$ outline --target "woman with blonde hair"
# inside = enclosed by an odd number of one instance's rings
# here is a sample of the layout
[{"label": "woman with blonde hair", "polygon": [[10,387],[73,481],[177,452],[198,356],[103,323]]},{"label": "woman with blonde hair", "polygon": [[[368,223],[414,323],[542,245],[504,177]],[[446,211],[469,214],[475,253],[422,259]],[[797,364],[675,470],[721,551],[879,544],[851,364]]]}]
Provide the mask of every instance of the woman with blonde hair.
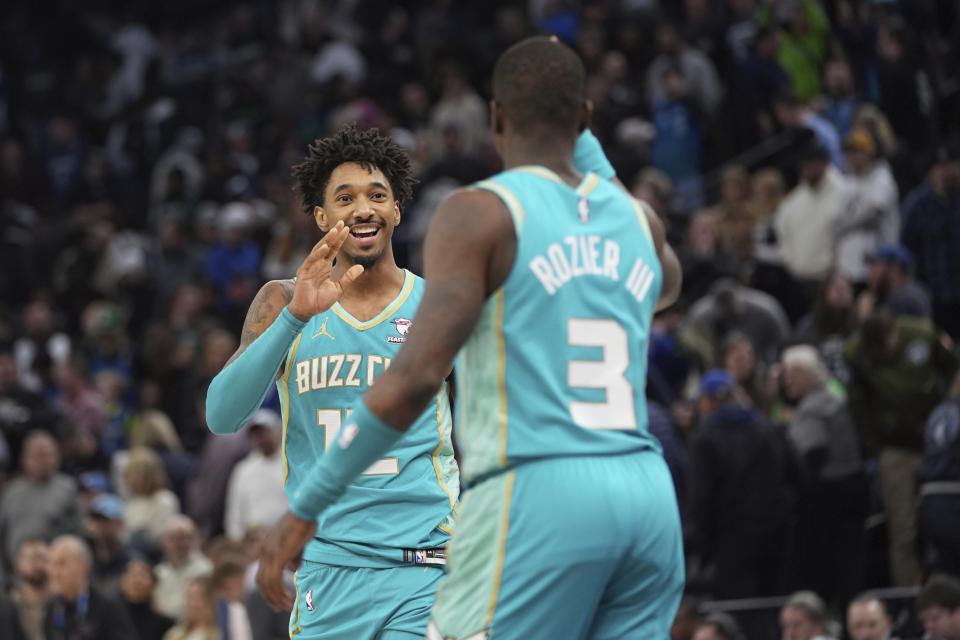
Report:
[{"label": "woman with blonde hair", "polygon": [[179,500],[173,492],[168,489],[169,482],[161,460],[157,454],[149,448],[141,446],[130,450],[124,472],[124,479],[130,495],[126,502],[124,519],[126,532],[135,544],[141,541],[149,547],[158,545],[167,521],[180,512]]},{"label": "woman with blonde hair", "polygon": [[188,583],[184,594],[185,600],[184,614],[181,620],[163,636],[163,640],[221,640],[218,618],[212,581],[210,577],[206,576],[193,579]]}]

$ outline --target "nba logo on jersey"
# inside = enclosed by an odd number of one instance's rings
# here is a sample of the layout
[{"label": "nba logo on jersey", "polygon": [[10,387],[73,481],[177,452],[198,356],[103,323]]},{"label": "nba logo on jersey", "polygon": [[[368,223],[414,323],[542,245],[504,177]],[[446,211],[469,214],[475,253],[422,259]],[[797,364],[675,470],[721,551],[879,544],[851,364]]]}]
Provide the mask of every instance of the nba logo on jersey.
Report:
[{"label": "nba logo on jersey", "polygon": [[578,203],[578,208],[577,208],[580,221],[585,224],[589,222],[589,205],[588,201],[586,197],[581,197]]},{"label": "nba logo on jersey", "polygon": [[314,607],[312,594],[312,590],[309,590],[306,594],[305,599],[306,607],[308,611],[313,611]]},{"label": "nba logo on jersey", "polygon": [[422,564],[425,560],[425,555],[423,551],[422,551],[417,550],[415,554],[415,562],[418,564]]}]

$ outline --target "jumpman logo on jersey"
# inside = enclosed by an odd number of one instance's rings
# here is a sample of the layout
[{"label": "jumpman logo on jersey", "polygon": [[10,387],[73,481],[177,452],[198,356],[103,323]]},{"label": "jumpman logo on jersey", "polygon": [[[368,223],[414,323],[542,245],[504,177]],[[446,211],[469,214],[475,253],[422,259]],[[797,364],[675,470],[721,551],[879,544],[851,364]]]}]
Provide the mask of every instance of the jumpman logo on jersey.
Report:
[{"label": "jumpman logo on jersey", "polygon": [[328,317],[325,317],[321,326],[317,333],[312,336],[313,340],[320,336],[325,335],[335,341],[335,337],[327,331],[327,323]]}]

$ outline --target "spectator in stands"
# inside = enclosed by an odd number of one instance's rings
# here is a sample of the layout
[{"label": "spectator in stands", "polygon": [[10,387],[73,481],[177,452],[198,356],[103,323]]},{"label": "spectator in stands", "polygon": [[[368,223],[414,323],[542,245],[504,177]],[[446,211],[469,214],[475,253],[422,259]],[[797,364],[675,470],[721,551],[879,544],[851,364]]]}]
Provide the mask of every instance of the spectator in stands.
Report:
[{"label": "spectator in stands", "polygon": [[827,633],[828,620],[826,607],[822,599],[812,591],[800,591],[791,595],[780,611],[780,622],[783,640],[833,640]]},{"label": "spectator in stands", "polygon": [[241,540],[249,528],[260,526],[272,526],[283,514],[287,507],[287,499],[282,487],[282,453],[280,449],[280,431],[282,427],[280,417],[275,411],[268,409],[259,409],[246,425],[246,434],[255,443],[255,449],[235,466],[228,485],[224,531],[232,539]]},{"label": "spectator in stands", "polygon": [[756,144],[775,131],[775,124],[773,106],[778,95],[789,87],[790,78],[777,59],[777,52],[779,45],[777,30],[768,27],[763,27],[756,31],[748,54],[737,69],[732,79],[734,89],[729,96],[734,114],[734,123],[741,146],[746,147]]},{"label": "spectator in stands", "polygon": [[960,152],[953,143],[938,147],[925,182],[910,192],[903,201],[901,239],[904,246],[911,251],[916,260],[916,276],[928,287],[931,294],[935,322],[956,339],[960,339],[960,280],[957,276],[960,271],[960,227],[957,223],[957,213],[960,209]]},{"label": "spectator in stands", "polygon": [[156,575],[151,565],[144,560],[135,558],[128,562],[121,580],[121,589],[122,599],[127,611],[135,626],[139,640],[162,640],[163,636],[175,624],[173,619],[157,612],[153,607],[152,600],[157,581]]},{"label": "spectator in stands", "polygon": [[897,244],[888,244],[879,248],[870,258],[871,267],[869,288],[862,294],[859,303],[861,313],[877,308],[885,308],[895,316],[912,316],[932,320],[932,308],[930,298],[926,291],[912,276],[914,265],[913,257],[907,248]]},{"label": "spectator in stands", "polygon": [[845,358],[850,371],[849,405],[866,451],[877,459],[877,471],[888,521],[889,551],[892,584],[902,586],[913,584],[919,572],[916,550],[916,474],[922,464],[923,426],[932,410],[943,397],[958,368],[958,357],[944,346],[927,320],[907,317],[895,318],[883,309],[871,315],[846,347]]},{"label": "spectator in stands", "polygon": [[829,601],[847,602],[861,587],[863,571],[863,538],[868,492],[855,428],[843,397],[828,388],[831,376],[814,347],[805,344],[786,349],[782,356],[784,385],[788,398],[797,404],[787,428],[788,438],[804,463],[807,479],[801,497],[796,534],[797,548],[795,556],[799,585],[813,590]]},{"label": "spectator in stands", "polygon": [[5,635],[4,637],[10,640],[26,640],[25,633],[20,622],[17,608],[11,599],[5,594],[0,591],[0,628],[4,629]]},{"label": "spectator in stands", "polygon": [[923,587],[917,601],[917,609],[922,619],[925,631],[930,637],[945,640],[960,640],[960,581],[956,577],[939,574],[931,577]]},{"label": "spectator in stands", "polygon": [[244,578],[247,565],[243,557],[233,555],[229,555],[216,561],[211,578],[211,582],[215,598],[221,635],[226,638],[241,640],[254,640],[250,623],[244,602]]},{"label": "spectator in stands", "polygon": [[757,362],[755,350],[751,341],[747,336],[733,331],[722,344],[722,368],[731,375],[736,385],[747,395],[753,408],[766,415],[769,411],[775,390],[774,383],[767,374],[768,370]]},{"label": "spectator in stands", "polygon": [[[238,462],[246,457],[253,450],[253,443],[246,433],[237,433],[228,435],[208,438],[200,454],[195,473],[188,484],[187,495],[188,514],[193,519],[205,538],[213,537],[222,531],[226,507],[227,486],[233,469]],[[231,349],[237,346],[231,336]],[[227,361],[225,356],[221,363]]]},{"label": "spectator in stands", "polygon": [[690,97],[705,116],[709,118],[719,104],[722,97],[722,87],[713,64],[707,56],[697,49],[688,45],[683,41],[676,24],[664,20],[657,28],[656,37],[659,53],[650,64],[647,70],[646,83],[649,104],[652,108],[666,97],[665,74],[666,69],[674,64],[679,66],[679,70],[686,81]]},{"label": "spectator in stands", "polygon": [[818,99],[818,109],[821,113],[834,127],[840,139],[845,140],[853,127],[854,115],[858,105],[850,66],[846,60],[837,58],[829,61],[826,66],[825,73],[825,93]]},{"label": "spectator in stands", "polygon": [[793,89],[802,100],[811,100],[820,93],[822,65],[826,58],[829,43],[830,23],[822,8],[815,0],[791,0],[790,2],[766,3],[758,10],[758,17],[761,24],[765,26],[779,27],[779,47],[777,56],[778,60],[790,76]]},{"label": "spectator in stands", "polygon": [[716,567],[711,593],[720,598],[741,598],[776,592],[781,587],[784,549],[788,539],[787,523],[793,512],[795,496],[795,471],[785,438],[758,413],[739,400],[734,381],[724,370],[710,370],[701,379],[698,406],[700,421],[691,443],[690,464],[690,483],[691,549],[700,556],[702,565]]},{"label": "spectator in stands", "polygon": [[702,356],[708,367],[718,365],[721,361],[723,343],[734,331],[749,338],[754,347],[757,359],[765,365],[776,361],[779,350],[789,333],[789,323],[780,305],[770,295],[744,286],[731,279],[724,279],[716,282],[711,289],[711,293],[694,304],[690,309],[687,317],[688,331],[692,331],[706,339],[707,351]]},{"label": "spectator in stands", "polygon": [[797,324],[792,340],[797,343],[812,345],[816,348],[832,376],[845,385],[849,379],[849,372],[843,358],[843,351],[848,339],[856,328],[853,289],[848,280],[837,271],[831,271],[820,284],[812,312],[801,318]]},{"label": "spectator in stands", "polygon": [[851,640],[892,640],[891,635],[893,624],[885,605],[881,599],[869,592],[858,596],[851,601],[847,608],[846,617],[846,630]]},{"label": "spectator in stands", "polygon": [[935,409],[927,422],[922,463],[917,477],[920,482],[918,520],[921,539],[927,544],[932,556],[928,561],[934,570],[941,571],[954,575],[960,575],[960,374],[954,380],[946,400]]},{"label": "spectator in stands", "polygon": [[696,631],[692,640],[746,640],[746,637],[737,622],[731,615],[720,612],[715,612],[706,616],[700,626]]},{"label": "spectator in stands", "polygon": [[686,512],[687,483],[689,475],[689,465],[686,445],[674,422],[670,412],[653,398],[647,398],[648,424],[649,432],[660,442],[664,457],[673,479],[681,518],[685,517]]},{"label": "spectator in stands", "polygon": [[165,554],[165,560],[156,566],[157,583],[154,595],[154,603],[158,612],[175,619],[180,619],[184,611],[184,593],[191,580],[200,576],[209,575],[212,570],[211,562],[199,551],[199,542],[195,525],[187,516],[177,515],[168,521],[164,531],[162,543]]},{"label": "spectator in stands", "polygon": [[24,632],[25,640],[44,640],[44,621],[46,604],[50,596],[49,583],[49,545],[44,539],[27,539],[20,544],[17,554],[15,566],[16,580],[10,594],[19,614],[19,620]]},{"label": "spectator in stands", "polygon": [[775,215],[774,225],[781,257],[789,273],[802,282],[810,283],[824,277],[835,262],[834,239],[834,226],[843,214],[850,198],[850,190],[846,178],[828,163],[826,151],[814,141],[808,141],[801,155],[800,167],[801,181],[786,197]]},{"label": "spectator in stands", "polygon": [[69,336],[58,328],[59,323],[52,305],[47,295],[38,295],[24,307],[22,316],[23,334],[15,341],[14,350],[19,378],[26,388],[39,392],[51,384],[50,364],[59,364],[68,358],[71,350],[72,342]]},{"label": "spectator in stands", "polygon": [[195,462],[191,455],[183,451],[183,447],[170,418],[162,412],[154,409],[141,410],[132,417],[130,445],[130,449],[117,452],[113,455],[111,465],[111,476],[119,494],[125,497],[129,496],[130,491],[124,479],[131,452],[147,447],[159,456],[165,473],[171,485],[171,489],[178,497],[183,494],[188,480],[193,474]]},{"label": "spectator in stands", "polygon": [[10,566],[21,541],[37,537],[50,538],[79,526],[79,516],[76,510],[77,487],[73,479],[59,472],[60,457],[56,442],[48,433],[40,431],[29,432],[24,441],[21,462],[23,475],[9,482],[4,488],[0,502],[0,538],[3,542],[6,566]]},{"label": "spectator in stands", "polygon": [[835,222],[834,226],[838,269],[855,285],[866,283],[868,274],[867,260],[880,246],[896,241],[899,228],[898,189],[886,160],[877,159],[875,142],[865,129],[854,128],[844,140],[844,146],[848,183],[850,187],[850,200],[844,212]]},{"label": "spectator in stands", "polygon": [[787,90],[777,96],[774,106],[774,112],[780,125],[789,132],[793,132],[802,141],[805,133],[812,136],[826,153],[834,168],[840,171],[844,171],[845,161],[842,150],[841,139],[833,126],[829,121],[819,114],[804,100],[798,97],[794,92]]},{"label": "spectator in stands", "polygon": [[110,596],[118,596],[120,591],[120,580],[129,561],[129,554],[124,543],[124,505],[122,499],[113,494],[105,493],[95,498],[91,504],[86,526],[88,538],[92,549],[93,564],[91,582],[104,593]]},{"label": "spectator in stands", "polygon": [[703,127],[697,105],[690,99],[687,81],[680,66],[675,63],[663,69],[661,81],[662,93],[652,106],[652,117],[656,133],[648,154],[651,164],[668,175],[675,185],[678,209],[685,213],[699,208],[703,203],[701,168],[703,153]]},{"label": "spectator in stands", "polygon": [[874,84],[876,95],[867,95],[888,118],[899,138],[913,148],[922,148],[929,140],[929,130],[930,102],[923,93],[929,91],[929,79],[921,68],[907,59],[907,48],[902,28],[891,25],[877,28],[876,38],[875,79]]},{"label": "spectator in stands", "polygon": [[180,512],[179,500],[168,487],[169,483],[160,458],[151,449],[140,447],[130,452],[124,473],[125,484],[131,493],[126,502],[124,518],[125,531],[132,545],[142,551],[152,551],[158,545],[168,523],[172,517]]},{"label": "spectator in stands", "polygon": [[133,624],[120,602],[104,594],[90,584],[89,579],[92,561],[89,549],[82,540],[74,536],[65,535],[54,540],[50,548],[50,586],[53,597],[47,605],[44,627],[47,640],[128,640],[137,636]]},{"label": "spectator in stands", "polygon": [[673,211],[674,193],[674,184],[668,175],[654,167],[647,167],[639,172],[635,178],[631,188],[632,195],[648,204],[662,219],[666,220],[670,218]]},{"label": "spectator in stands", "polygon": [[218,627],[218,622],[211,579],[207,577],[199,577],[190,580],[181,593],[181,597],[185,602],[183,615],[179,618],[179,622],[163,636],[163,640],[221,640],[222,636]]},{"label": "spectator in stands", "polygon": [[217,286],[219,309],[224,318],[232,321],[237,309],[248,302],[256,292],[256,282],[262,258],[261,250],[249,236],[255,220],[252,208],[249,204],[241,202],[231,202],[224,206],[220,212],[217,219],[220,233],[220,241],[208,250],[205,260],[205,276]]},{"label": "spectator in stands", "polygon": [[721,247],[719,233],[719,219],[715,211],[709,210],[701,210],[692,216],[687,226],[685,242],[677,251],[683,273],[681,301],[688,306],[709,293],[711,286],[721,277],[735,277],[735,265],[731,255]]},{"label": "spectator in stands", "polygon": [[94,438],[94,441],[101,436],[105,422],[105,413],[102,399],[93,388],[89,378],[89,363],[81,356],[75,354],[56,368],[56,382],[59,393],[57,404],[58,411],[64,416],[72,427]]},{"label": "spectator in stands", "polygon": [[489,135],[488,128],[488,109],[484,101],[471,86],[462,67],[451,60],[443,64],[439,71],[440,97],[431,114],[431,128],[437,139],[441,138],[443,130],[451,125],[461,134],[463,150],[467,153],[476,153]]},{"label": "spectator in stands", "polygon": [[23,385],[14,352],[13,344],[3,341],[0,345],[0,404],[4,408],[0,413],[0,431],[8,444],[10,460],[20,460],[23,440],[31,429],[53,430],[56,415],[48,408],[41,395]]}]

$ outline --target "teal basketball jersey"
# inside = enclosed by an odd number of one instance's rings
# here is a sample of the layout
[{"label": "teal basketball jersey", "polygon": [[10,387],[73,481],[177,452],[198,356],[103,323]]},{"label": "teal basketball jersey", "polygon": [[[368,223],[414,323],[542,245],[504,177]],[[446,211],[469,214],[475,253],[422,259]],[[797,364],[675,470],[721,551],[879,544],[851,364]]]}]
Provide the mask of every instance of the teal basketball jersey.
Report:
[{"label": "teal basketball jersey", "polygon": [[495,193],[511,212],[517,236],[516,258],[505,283],[486,300],[479,322],[457,358],[458,409],[457,434],[464,478],[471,481],[530,460],[567,456],[616,454],[660,447],[648,430],[644,388],[650,325],[662,282],[662,271],[642,204],[610,182],[588,173],[576,189],[564,183],[556,174],[540,166],[511,169],[473,186]]},{"label": "teal basketball jersey", "polygon": [[[459,478],[451,438],[451,419],[447,384],[392,450],[353,482],[341,499],[319,517],[316,538],[307,545],[303,559],[333,565],[375,567],[393,566],[402,560],[402,549],[440,548],[446,544],[453,525],[459,490]],[[350,408],[388,366],[404,342],[424,290],[424,280],[407,271],[401,293],[378,316],[366,322],[357,321],[338,302],[327,312],[314,316],[295,339],[287,355],[284,374],[278,381],[283,423],[283,482],[288,497],[293,495],[314,464],[334,440]]]}]

